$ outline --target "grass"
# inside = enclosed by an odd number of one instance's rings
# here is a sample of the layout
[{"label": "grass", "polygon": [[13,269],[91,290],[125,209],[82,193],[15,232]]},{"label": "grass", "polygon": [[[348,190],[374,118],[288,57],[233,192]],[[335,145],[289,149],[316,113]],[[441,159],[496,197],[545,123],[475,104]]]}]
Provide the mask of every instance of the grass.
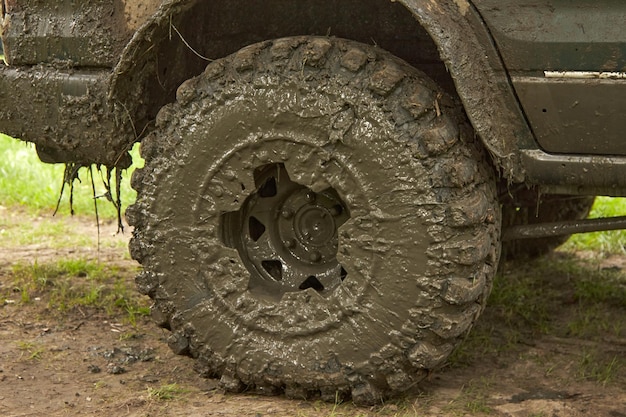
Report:
[{"label": "grass", "polygon": [[[626,230],[616,230],[618,231],[601,232],[597,232],[573,235],[562,248],[565,250],[590,250],[606,254],[617,253],[626,254]],[[626,216],[626,198],[597,197],[589,217],[592,218]]]},{"label": "grass", "polygon": [[464,415],[467,413],[470,415],[483,414],[489,414],[493,411],[487,404],[488,395],[493,389],[494,381],[484,378],[480,378],[471,381],[467,386],[463,388],[460,396],[450,404],[447,411],[451,414]]},{"label": "grass", "polygon": [[16,245],[31,245],[44,243],[48,246],[53,247],[63,247],[69,245],[77,245],[82,246],[87,245],[90,241],[89,237],[69,228],[67,223],[62,221],[47,222],[44,229],[39,222],[17,222],[15,217],[21,217],[15,211],[6,208],[0,211],[3,215],[0,218],[0,247],[10,248]]},{"label": "grass", "polygon": [[[8,280],[0,285],[0,297],[9,303],[20,304],[44,303],[50,311],[63,312],[74,309],[93,309],[115,317],[123,316],[131,325],[135,325],[139,317],[150,314],[146,299],[138,295],[127,279],[137,271],[111,263],[100,262],[100,249],[107,249],[109,254],[119,253],[120,259],[128,255],[126,238],[95,239],[96,229],[91,184],[87,169],[81,174],[82,183],[77,183],[75,189],[75,211],[82,216],[89,216],[93,221],[93,233],[86,233],[84,221],[69,219],[68,195],[64,195],[62,205],[56,218],[52,218],[61,186],[64,170],[63,165],[48,165],[40,162],[32,145],[21,142],[4,135],[0,135],[0,246],[5,252],[17,246],[26,247],[33,253],[30,259],[15,261],[6,271]],[[116,220],[116,211],[113,205],[101,199],[98,206],[101,222],[110,222]],[[122,185],[122,200],[127,205],[133,203],[136,195],[129,185],[129,171]],[[133,156],[139,163],[138,150],[134,148]],[[104,186],[100,183],[97,193],[104,194]],[[57,251],[68,255],[49,256]]]},{"label": "grass", "polygon": [[594,350],[583,349],[579,358],[578,369],[578,377],[581,379],[595,381],[604,387],[616,379],[619,373],[621,373],[626,363],[624,359],[615,355],[607,357]]},{"label": "grass", "polygon": [[626,283],[621,272],[609,269],[600,269],[589,272],[573,283],[574,290],[573,301],[575,302],[576,312],[568,324],[567,330],[572,336],[595,340],[600,340],[607,335],[614,337],[626,337],[626,318],[623,314],[619,314],[619,309],[626,306]]},{"label": "grass", "polygon": [[158,388],[148,388],[148,398],[152,398],[160,400],[171,400],[176,399],[181,396],[189,392],[190,391],[182,387],[175,383],[162,385]]},{"label": "grass", "polygon": [[396,400],[387,402],[383,404],[366,409],[362,407],[355,406],[352,402],[342,402],[336,401],[334,404],[320,401],[311,402],[311,410],[301,410],[294,414],[294,417],[301,417],[318,416],[322,415],[326,417],[371,417],[375,416],[380,417],[419,417],[423,415],[415,406],[414,399]]},{"label": "grass", "polygon": [[62,312],[75,308],[88,307],[104,311],[111,316],[125,315],[130,325],[135,325],[138,317],[148,315],[150,311],[145,299],[137,294],[131,286],[127,285],[125,277],[129,271],[120,270],[116,267],[82,259],[72,259],[40,264],[36,262],[29,265],[19,264],[13,265],[11,273],[12,281],[9,286],[4,286],[0,295],[6,300],[26,304],[43,300],[51,310]]},{"label": "grass", "polygon": [[22,352],[22,358],[25,358],[27,360],[41,360],[44,352],[44,348],[40,345],[33,342],[27,341],[17,341],[16,344],[18,350]]},{"label": "grass", "polygon": [[[528,356],[545,368],[545,377],[557,380],[572,366],[571,377],[581,380],[594,382],[601,386],[623,384],[623,372],[626,366],[626,362],[616,349],[626,337],[626,277],[623,270],[601,267],[601,260],[586,260],[582,263],[574,254],[558,252],[529,262],[508,262],[503,264],[497,275],[485,312],[465,341],[451,356],[448,362],[451,367],[467,367],[503,356],[518,355],[528,351],[528,346],[534,346],[545,337],[549,346],[561,346],[557,350],[562,356],[556,363],[556,357]],[[472,412],[488,412],[482,406],[480,395],[464,399],[462,395],[459,401],[466,401],[465,410]]]},{"label": "grass", "polygon": [[[0,204],[5,207],[18,206],[30,212],[41,212],[50,213],[54,212],[60,193],[64,175],[64,166],[60,164],[45,164],[40,161],[32,144],[19,141],[0,133],[0,153],[3,157],[0,161]],[[79,180],[74,185],[74,208],[77,213],[86,215],[94,213],[94,204],[91,180],[88,169],[84,168],[79,172]],[[143,164],[136,146],[131,153],[134,163],[123,177],[121,188],[122,202],[124,208],[135,201],[137,195],[130,186],[130,176],[135,168]],[[98,211],[101,218],[106,219],[116,218],[116,211],[112,204],[106,200],[106,190],[98,172],[94,169],[94,179],[96,186],[96,196],[100,196],[98,200]],[[59,214],[69,214],[69,187],[66,187],[59,209]]]}]

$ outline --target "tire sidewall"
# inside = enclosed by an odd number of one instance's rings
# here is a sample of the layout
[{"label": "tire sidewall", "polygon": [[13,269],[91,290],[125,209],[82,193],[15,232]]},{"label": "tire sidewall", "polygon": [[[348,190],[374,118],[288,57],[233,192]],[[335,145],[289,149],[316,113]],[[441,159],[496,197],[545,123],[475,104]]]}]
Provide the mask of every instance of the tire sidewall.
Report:
[{"label": "tire sidewall", "polygon": [[[347,72],[331,77],[329,67],[314,71],[312,75],[274,66],[269,70],[225,73],[221,62],[206,68],[213,75],[192,80],[184,88],[194,88],[194,99],[165,107],[158,117],[160,152],[151,163],[152,182],[160,185],[148,191],[154,227],[144,227],[141,238],[155,243],[148,262],[159,282],[155,297],[168,316],[173,333],[189,340],[189,350],[218,374],[234,376],[246,384],[261,386],[352,387],[382,378],[376,385],[398,389],[425,374],[425,368],[434,367],[453,349],[451,342],[466,333],[482,308],[476,301],[488,292],[491,278],[478,279],[482,286],[457,306],[450,302],[451,283],[488,273],[480,260],[496,258],[496,226],[484,233],[477,227],[456,227],[445,220],[456,203],[474,192],[492,198],[488,172],[479,166],[481,155],[471,147],[452,145],[432,157],[425,155],[424,146],[407,135],[410,125],[399,126],[392,100],[364,87],[365,77],[355,78]],[[287,294],[278,303],[256,298],[247,291],[250,274],[236,250],[228,247],[221,241],[220,218],[223,213],[237,210],[254,189],[253,171],[261,165],[283,163],[293,180],[317,192],[332,186],[350,209],[351,219],[339,229],[338,260],[349,273],[342,285],[325,299],[311,289]],[[432,90],[433,85],[404,64],[388,58],[411,74],[409,82]],[[449,116],[434,113],[414,124],[421,129]],[[464,136],[452,119],[444,122],[457,138]],[[471,249],[472,238],[481,244]],[[468,278],[457,277],[455,273],[467,274]]]}]

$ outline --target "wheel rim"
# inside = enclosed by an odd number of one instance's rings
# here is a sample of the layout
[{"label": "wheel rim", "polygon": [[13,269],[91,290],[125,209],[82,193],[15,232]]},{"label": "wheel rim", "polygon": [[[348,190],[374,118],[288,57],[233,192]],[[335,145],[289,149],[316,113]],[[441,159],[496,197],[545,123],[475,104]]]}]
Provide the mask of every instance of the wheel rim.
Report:
[{"label": "wheel rim", "polygon": [[337,259],[338,245],[338,228],[350,218],[348,207],[333,188],[329,188],[317,193],[305,186],[292,181],[284,165],[279,163],[265,165],[257,168],[254,174],[255,190],[237,210],[222,215],[221,232],[225,244],[237,250],[250,273],[249,289],[252,293],[280,299],[285,293],[312,289],[323,295],[331,293],[348,275]]}]

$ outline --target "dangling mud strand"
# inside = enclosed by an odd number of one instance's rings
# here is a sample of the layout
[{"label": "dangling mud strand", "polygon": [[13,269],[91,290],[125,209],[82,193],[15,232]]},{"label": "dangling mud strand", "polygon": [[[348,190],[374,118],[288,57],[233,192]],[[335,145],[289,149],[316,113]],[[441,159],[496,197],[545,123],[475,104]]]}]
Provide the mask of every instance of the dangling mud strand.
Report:
[{"label": "dangling mud strand", "polygon": [[[114,206],[116,210],[116,216],[118,229],[118,233],[123,233],[124,229],[122,213],[121,185],[123,175],[122,168],[116,167],[111,168],[101,165],[95,165],[96,170],[100,173],[101,182],[104,187],[106,192],[101,196],[97,196],[93,171],[94,165],[87,165],[75,163],[66,163],[64,171],[63,180],[56,206],[53,215],[56,215],[60,208],[61,202],[67,186],[69,189],[69,206],[71,215],[75,215],[73,200],[74,202],[74,185],[76,181],[81,182],[79,174],[82,168],[89,173],[89,175],[94,203],[94,211],[96,218],[96,223],[99,228],[99,220],[97,200],[103,197]],[[111,180],[114,176],[114,181]]]}]

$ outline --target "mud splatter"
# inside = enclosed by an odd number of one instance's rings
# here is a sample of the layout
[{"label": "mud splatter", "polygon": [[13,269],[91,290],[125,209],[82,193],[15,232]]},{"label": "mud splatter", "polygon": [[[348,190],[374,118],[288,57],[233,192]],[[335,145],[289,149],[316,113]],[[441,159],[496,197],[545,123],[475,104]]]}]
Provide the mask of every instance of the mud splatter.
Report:
[{"label": "mud splatter", "polygon": [[[129,213],[135,228],[131,252],[145,267],[139,286],[156,300],[156,308],[172,331],[172,347],[197,357],[200,367],[223,376],[225,386],[237,390],[247,386],[266,392],[317,392],[331,400],[338,391],[366,405],[415,383],[427,374],[426,364],[436,366],[469,329],[482,308],[498,256],[498,223],[492,173],[483,154],[471,143],[473,137],[454,100],[444,95],[438,96],[438,110],[430,99],[415,119],[410,113],[417,90],[438,88],[418,71],[373,47],[331,38],[295,38],[253,45],[226,59],[211,63],[204,74],[186,82],[178,89],[179,104],[166,106],[157,117],[157,134],[146,139],[142,152],[147,166],[132,180],[141,197]],[[249,291],[251,268],[221,238],[221,215],[239,210],[256,190],[255,170],[269,164],[283,164],[291,180],[317,193],[332,187],[349,209],[351,218],[338,228],[338,260],[348,274],[340,287],[322,297],[314,288],[286,293],[278,301],[258,296]],[[456,209],[453,221],[448,218],[457,199],[475,200],[474,193],[491,203],[490,216],[464,216]],[[348,50],[353,57],[357,48],[372,59],[363,66],[340,67]],[[429,354],[405,355],[420,341],[430,342]],[[461,285],[459,275],[479,287]]]}]

